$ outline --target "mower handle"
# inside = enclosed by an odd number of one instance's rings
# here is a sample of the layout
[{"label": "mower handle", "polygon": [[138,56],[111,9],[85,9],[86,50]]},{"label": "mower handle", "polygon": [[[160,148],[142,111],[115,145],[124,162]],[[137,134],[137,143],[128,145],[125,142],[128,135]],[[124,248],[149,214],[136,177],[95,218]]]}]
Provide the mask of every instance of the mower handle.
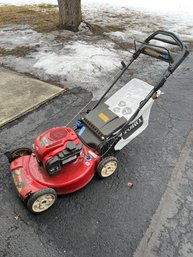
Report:
[{"label": "mower handle", "polygon": [[[113,146],[113,145],[120,136],[128,124],[130,124],[137,116],[141,110],[147,103],[157,92],[164,84],[169,76],[172,74],[188,55],[190,53],[189,52],[186,47],[180,39],[173,33],[165,31],[159,30],[158,30],[146,38],[144,42],[140,42],[141,44],[138,49],[136,49],[130,62],[125,66],[124,70],[126,70],[141,53],[166,61],[166,58],[162,55],[168,54],[171,59],[168,60],[169,64],[169,66],[166,70],[162,76],[160,80],[153,88],[145,98],[145,99],[141,101],[137,109],[130,118],[122,127],[118,132],[114,138],[113,142],[107,150],[103,155],[108,153]],[[170,51],[166,48],[155,45],[150,44],[148,43],[152,40],[156,40],[164,42],[169,44],[178,46],[181,50],[179,54],[173,59],[170,54]],[[174,41],[157,37],[160,34],[166,36],[171,37]],[[157,49],[157,47],[159,48],[161,49]]]},{"label": "mower handle", "polygon": [[[138,41],[134,41],[135,50],[137,53],[140,48],[140,53],[142,53],[146,55],[150,56],[154,58],[156,58],[171,64],[174,61],[169,50],[168,49],[164,47],[151,44],[144,42]],[[137,49],[137,47],[136,43],[140,43],[141,45],[139,49]]]},{"label": "mower handle", "polygon": [[[181,51],[184,51],[186,48],[182,41],[173,33],[171,32],[160,30],[159,30],[155,32],[150,35],[150,36],[146,38],[144,42],[147,43],[148,43],[152,40],[162,41],[162,42],[178,46],[180,47]],[[171,38],[175,41],[172,41],[167,39],[163,39],[159,37],[155,37],[158,35],[163,35]]]},{"label": "mower handle", "polygon": [[[124,62],[121,62],[122,66],[122,69],[120,73],[115,80],[109,87],[94,106],[92,109],[95,109],[101,102],[107,94],[122,76],[129,67],[138,57],[141,53],[157,58],[161,60],[169,62],[169,66],[162,76],[162,77],[145,99],[141,102],[139,107],[135,113],[134,113],[129,122],[130,122],[135,118],[137,114],[141,109],[154,94],[163,86],[167,79],[177,68],[184,60],[187,56],[188,56],[189,52],[184,44],[174,33],[166,31],[160,30],[158,30],[146,38],[144,42],[140,42],[141,44],[138,49],[135,49],[135,51],[130,60],[129,63],[125,64]],[[173,58],[170,53],[170,51],[166,48],[161,46],[153,45],[149,43],[151,40],[155,40],[177,46],[180,48],[180,53],[176,56]],[[159,35],[170,37],[172,39],[167,39],[159,37]]]},{"label": "mower handle", "polygon": [[[168,59],[169,64],[170,63],[168,70],[172,73],[176,70],[178,66],[182,63],[189,53],[186,46],[184,44],[174,33],[166,31],[160,30],[157,31],[153,33],[144,40],[136,51],[133,55],[134,60],[135,59],[142,53],[147,54],[153,57],[157,57],[145,52],[144,51],[145,47],[152,49],[153,45],[150,44],[150,41],[153,40],[159,41],[172,45],[178,46],[180,49],[180,51],[174,58]],[[169,39],[159,37],[159,35],[168,37]],[[160,48],[160,46],[156,45],[154,47]],[[160,58],[158,59],[163,59],[165,62],[167,59]],[[161,53],[160,50],[157,50],[158,53]],[[172,56],[169,54],[169,58],[170,57]],[[170,53],[169,49],[168,51]]]}]

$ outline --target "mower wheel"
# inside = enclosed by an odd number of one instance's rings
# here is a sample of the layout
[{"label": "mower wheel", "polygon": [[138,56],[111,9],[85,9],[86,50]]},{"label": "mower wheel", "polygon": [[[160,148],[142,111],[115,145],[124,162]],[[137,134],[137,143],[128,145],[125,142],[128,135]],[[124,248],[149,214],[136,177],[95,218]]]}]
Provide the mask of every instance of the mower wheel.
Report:
[{"label": "mower wheel", "polygon": [[27,207],[31,212],[36,213],[40,213],[47,210],[49,208],[53,205],[57,198],[57,195],[54,189],[50,188],[45,188],[32,194],[29,198],[27,202]]},{"label": "mower wheel", "polygon": [[117,166],[118,162],[116,157],[112,156],[107,156],[109,157],[106,157],[100,161],[97,167],[97,174],[102,178],[106,178],[110,176],[117,170]]},{"label": "mower wheel", "polygon": [[6,152],[5,154],[7,157],[9,161],[9,163],[10,163],[16,159],[22,156],[29,155],[33,152],[32,151],[30,148],[23,147],[21,148],[15,149],[9,152]]}]

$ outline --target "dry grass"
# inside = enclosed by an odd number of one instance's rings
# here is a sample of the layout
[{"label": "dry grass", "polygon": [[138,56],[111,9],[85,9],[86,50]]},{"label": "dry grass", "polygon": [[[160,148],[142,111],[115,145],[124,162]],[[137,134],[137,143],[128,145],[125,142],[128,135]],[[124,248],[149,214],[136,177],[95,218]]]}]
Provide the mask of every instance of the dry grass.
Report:
[{"label": "dry grass", "polygon": [[35,52],[36,50],[36,48],[34,47],[27,47],[21,46],[23,47],[17,47],[13,49],[10,50],[0,47],[0,56],[5,56],[12,55],[16,57],[23,57],[32,52]]},{"label": "dry grass", "polygon": [[113,24],[104,26],[94,23],[89,23],[85,21],[84,21],[87,25],[93,34],[98,35],[103,35],[101,34],[106,33],[118,31],[124,31],[124,27],[120,25],[111,25]]},{"label": "dry grass", "polygon": [[[44,4],[38,5],[13,6],[8,5],[0,7],[0,27],[4,27],[11,24],[27,24],[31,26],[35,30],[42,33],[49,32],[54,30],[59,29],[59,18],[58,9],[56,5]],[[95,23],[89,24],[88,25],[94,34],[102,34],[105,32],[123,31],[125,29],[124,25],[120,24],[114,24],[104,25],[97,22]]]},{"label": "dry grass", "polygon": [[[27,24],[31,26],[32,26],[32,28],[38,32],[49,32],[54,30],[59,29],[59,18],[58,9],[56,5],[45,4],[41,4],[39,5],[14,6],[1,6],[0,9],[0,27],[4,27],[10,24]],[[101,33],[106,32],[123,31],[125,27],[119,24],[112,24],[105,26],[99,23],[97,24],[98,23],[90,25],[91,29],[94,34],[103,34]]]},{"label": "dry grass", "polygon": [[0,9],[0,27],[4,27],[10,24],[27,24],[31,26],[35,30],[39,32],[48,32],[54,30],[58,28],[59,20],[58,9],[57,11],[56,6],[52,5],[43,5],[29,6],[25,5],[27,6],[1,6]]}]

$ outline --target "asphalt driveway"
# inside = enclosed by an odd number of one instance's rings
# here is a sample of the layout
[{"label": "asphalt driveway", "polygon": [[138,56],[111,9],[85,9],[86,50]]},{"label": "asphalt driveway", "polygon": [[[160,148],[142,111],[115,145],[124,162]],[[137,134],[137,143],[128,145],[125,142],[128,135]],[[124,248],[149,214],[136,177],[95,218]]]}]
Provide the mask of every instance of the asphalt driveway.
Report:
[{"label": "asphalt driveway", "polygon": [[[1,154],[0,159],[1,163],[0,172],[0,225],[1,229],[0,242],[1,256],[30,257],[61,256],[74,257],[97,256],[114,257],[129,257],[133,255],[143,236],[150,224],[152,218],[158,207],[163,194],[167,187],[168,182],[188,136],[193,126],[193,118],[192,114],[193,106],[193,87],[192,83],[193,77],[193,56],[191,55],[174,76],[169,80],[163,89],[164,93],[153,107],[148,129],[133,141],[118,154],[119,164],[118,174],[105,180],[100,180],[96,177],[82,190],[64,197],[59,197],[55,206],[48,211],[39,215],[29,213],[17,196],[11,183],[8,163],[3,153],[11,148],[26,146],[30,147],[37,135],[50,127],[65,125],[91,98],[91,93],[80,88],[73,89],[58,97],[47,104],[24,117],[0,129]],[[135,185],[130,189],[127,185],[130,179]]]}]

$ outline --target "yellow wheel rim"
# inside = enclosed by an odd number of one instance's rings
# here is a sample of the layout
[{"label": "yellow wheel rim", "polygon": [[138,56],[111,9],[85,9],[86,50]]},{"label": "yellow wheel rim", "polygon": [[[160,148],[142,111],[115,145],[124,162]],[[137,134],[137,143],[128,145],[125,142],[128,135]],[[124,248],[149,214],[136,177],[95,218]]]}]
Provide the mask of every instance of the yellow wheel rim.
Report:
[{"label": "yellow wheel rim", "polygon": [[36,199],[32,205],[32,210],[37,213],[40,212],[42,212],[46,210],[52,206],[56,199],[55,195],[51,194],[45,194],[41,196],[40,196]]},{"label": "yellow wheel rim", "polygon": [[117,168],[117,162],[115,161],[110,161],[106,164],[105,164],[101,171],[101,176],[104,177],[108,177],[112,175],[115,171]]}]

